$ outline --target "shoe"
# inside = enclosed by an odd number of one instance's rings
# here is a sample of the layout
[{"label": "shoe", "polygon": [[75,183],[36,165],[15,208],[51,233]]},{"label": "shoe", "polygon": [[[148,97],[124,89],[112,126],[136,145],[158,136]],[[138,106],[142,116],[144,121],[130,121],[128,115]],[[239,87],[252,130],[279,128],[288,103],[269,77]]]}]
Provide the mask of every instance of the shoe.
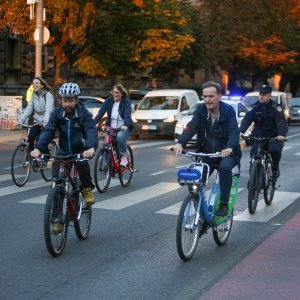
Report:
[{"label": "shoe", "polygon": [[227,215],[228,213],[228,204],[226,203],[220,203],[219,207],[216,213],[216,216],[219,217],[223,217]]},{"label": "shoe", "polygon": [[122,156],[120,164],[121,166],[126,167],[128,163],[128,160],[126,156]]},{"label": "shoe", "polygon": [[92,194],[92,190],[89,186],[88,188],[83,188],[82,193],[86,205],[93,205],[95,203],[95,199],[93,193]]},{"label": "shoe", "polygon": [[62,224],[60,224],[58,220],[55,220],[52,229],[53,229],[53,233],[56,235],[60,234],[62,232],[62,228],[63,228]]},{"label": "shoe", "polygon": [[48,169],[51,169],[53,165],[53,159],[49,159],[47,162],[47,165],[46,165]]}]

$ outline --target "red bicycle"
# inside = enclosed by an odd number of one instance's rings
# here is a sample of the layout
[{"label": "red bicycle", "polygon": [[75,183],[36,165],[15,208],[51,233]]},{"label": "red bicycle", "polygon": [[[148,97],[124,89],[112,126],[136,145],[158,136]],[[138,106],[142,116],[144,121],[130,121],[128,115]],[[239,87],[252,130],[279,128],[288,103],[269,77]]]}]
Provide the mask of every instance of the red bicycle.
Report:
[{"label": "red bicycle", "polygon": [[134,164],[133,155],[131,147],[127,144],[127,154],[128,164],[125,166],[120,166],[121,156],[119,152],[118,143],[116,137],[120,129],[117,129],[109,127],[105,127],[103,130],[105,131],[103,144],[101,149],[96,155],[94,169],[94,178],[96,187],[98,191],[102,193],[106,192],[109,186],[112,176],[118,174],[120,182],[123,187],[128,187],[132,179],[133,172],[138,171],[133,169]]}]

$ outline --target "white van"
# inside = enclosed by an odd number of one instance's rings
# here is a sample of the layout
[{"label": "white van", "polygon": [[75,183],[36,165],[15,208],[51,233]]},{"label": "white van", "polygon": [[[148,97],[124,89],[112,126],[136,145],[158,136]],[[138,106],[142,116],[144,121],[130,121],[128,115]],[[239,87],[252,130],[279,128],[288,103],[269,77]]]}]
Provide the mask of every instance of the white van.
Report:
[{"label": "white van", "polygon": [[[289,116],[288,100],[287,95],[285,92],[276,91],[272,91],[271,94],[271,96],[272,100],[281,105],[286,121],[288,120]],[[252,109],[253,104],[259,101],[259,92],[257,91],[253,92],[250,92],[245,95],[244,99],[244,103],[248,108]]]},{"label": "white van", "polygon": [[173,137],[176,123],[183,113],[187,112],[193,105],[199,101],[199,98],[196,92],[197,91],[185,89],[164,89],[160,90],[155,90],[148,92],[140,102],[132,116],[137,131],[136,136],[137,137],[144,134],[150,134]]}]

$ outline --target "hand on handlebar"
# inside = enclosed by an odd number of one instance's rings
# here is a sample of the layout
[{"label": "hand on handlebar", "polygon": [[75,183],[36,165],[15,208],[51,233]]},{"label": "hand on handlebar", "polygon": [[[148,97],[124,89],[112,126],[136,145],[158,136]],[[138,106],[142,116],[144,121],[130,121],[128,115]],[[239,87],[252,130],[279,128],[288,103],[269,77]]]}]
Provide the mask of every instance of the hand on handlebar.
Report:
[{"label": "hand on handlebar", "polygon": [[90,148],[90,149],[84,151],[82,155],[83,155],[84,158],[92,158],[94,155],[94,151],[95,153],[94,148]]},{"label": "hand on handlebar", "polygon": [[280,135],[279,135],[275,138],[280,141],[285,141],[286,139],[284,136]]},{"label": "hand on handlebar", "polygon": [[231,155],[233,151],[232,148],[227,148],[222,150],[220,155],[222,156],[220,157],[226,157]]},{"label": "hand on handlebar", "polygon": [[41,155],[41,153],[39,149],[36,148],[32,151],[31,151],[30,155],[34,158],[40,157]]},{"label": "hand on handlebar", "polygon": [[173,152],[174,151],[176,155],[176,156],[181,155],[183,150],[183,148],[181,144],[178,143],[176,144],[172,147]]}]

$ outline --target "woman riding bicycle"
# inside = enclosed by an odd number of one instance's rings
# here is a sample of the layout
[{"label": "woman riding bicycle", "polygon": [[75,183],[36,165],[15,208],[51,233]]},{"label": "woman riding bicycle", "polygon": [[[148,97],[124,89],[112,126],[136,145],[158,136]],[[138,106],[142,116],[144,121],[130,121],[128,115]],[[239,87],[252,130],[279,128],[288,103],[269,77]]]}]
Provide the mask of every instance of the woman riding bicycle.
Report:
[{"label": "woman riding bicycle", "polygon": [[105,125],[114,128],[119,128],[122,130],[117,133],[117,139],[120,155],[121,153],[121,160],[120,165],[125,166],[129,163],[126,155],[127,151],[127,141],[132,131],[133,127],[133,122],[131,118],[131,104],[129,99],[127,91],[122,84],[114,85],[111,91],[112,96],[106,99],[104,103],[101,107],[97,115],[94,120],[96,124],[99,122],[107,111],[107,119]]},{"label": "woman riding bicycle", "polygon": [[33,112],[33,125],[30,129],[28,137],[29,146],[29,150],[33,150],[34,146],[35,139],[38,137],[42,130],[47,124],[49,120],[50,116],[54,109],[54,98],[51,92],[51,88],[46,82],[46,81],[39,77],[35,77],[33,80],[33,92],[29,103],[24,112],[20,118],[19,123],[24,124]]}]

